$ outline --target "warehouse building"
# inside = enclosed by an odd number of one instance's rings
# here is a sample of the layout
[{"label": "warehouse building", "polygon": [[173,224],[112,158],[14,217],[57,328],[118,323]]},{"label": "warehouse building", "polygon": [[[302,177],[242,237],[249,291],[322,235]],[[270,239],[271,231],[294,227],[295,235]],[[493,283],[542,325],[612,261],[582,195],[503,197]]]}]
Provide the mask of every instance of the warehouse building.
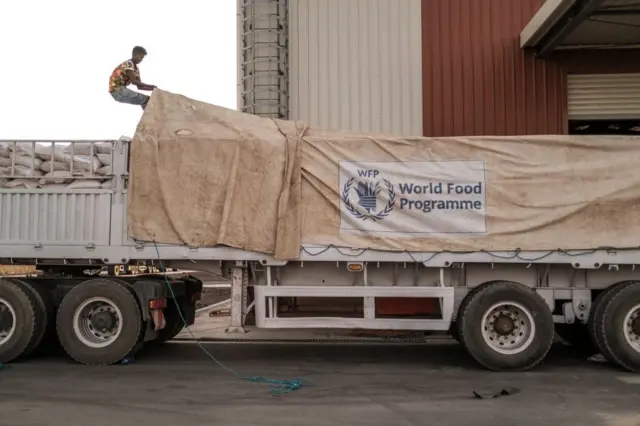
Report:
[{"label": "warehouse building", "polygon": [[640,0],[238,0],[238,105],[241,110],[263,116],[296,119],[321,127],[402,135],[450,136],[552,134],[640,134]]}]

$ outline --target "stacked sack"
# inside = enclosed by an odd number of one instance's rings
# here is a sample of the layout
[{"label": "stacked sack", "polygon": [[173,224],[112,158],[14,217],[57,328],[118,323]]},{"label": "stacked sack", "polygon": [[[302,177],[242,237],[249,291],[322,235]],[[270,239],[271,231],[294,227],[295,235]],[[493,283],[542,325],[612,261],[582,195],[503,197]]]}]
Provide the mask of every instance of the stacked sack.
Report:
[{"label": "stacked sack", "polygon": [[[112,158],[113,144],[109,142],[83,143],[68,144],[36,143],[34,153],[34,144],[29,142],[21,142],[15,143],[5,142],[0,144],[0,188],[24,188],[33,189],[37,188],[56,189],[112,189]],[[9,178],[12,174],[12,161],[15,165],[12,176],[24,176],[24,178]],[[77,179],[80,177],[92,179]],[[93,144],[93,156],[91,149]]]}]

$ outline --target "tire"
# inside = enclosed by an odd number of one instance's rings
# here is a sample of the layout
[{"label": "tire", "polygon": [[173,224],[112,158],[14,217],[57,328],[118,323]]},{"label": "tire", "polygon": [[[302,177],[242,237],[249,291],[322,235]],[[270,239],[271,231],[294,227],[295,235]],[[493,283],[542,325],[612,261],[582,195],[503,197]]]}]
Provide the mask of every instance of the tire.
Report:
[{"label": "tire", "polygon": [[588,325],[581,323],[567,324],[563,323],[555,324],[555,333],[573,348],[578,351],[581,355],[590,356],[600,352],[599,348],[596,345],[589,332]]},{"label": "tire", "polygon": [[184,327],[182,319],[178,311],[175,300],[170,300],[168,306],[164,311],[166,323],[165,327],[159,331],[158,336],[154,342],[161,344],[171,340],[180,333]]},{"label": "tire", "polygon": [[[619,287],[611,292],[602,308],[604,312],[599,328],[599,333],[602,339],[603,347],[603,355],[610,361],[631,372],[640,372],[640,282],[634,282]],[[629,315],[633,318],[636,320],[630,320]]]},{"label": "tire", "polygon": [[26,356],[31,354],[38,349],[44,339],[46,334],[54,323],[53,319],[55,315],[55,309],[47,291],[41,284],[35,281],[25,281],[12,278],[7,279],[22,286],[24,290],[28,292],[34,303],[36,309],[34,317],[35,323],[34,333],[28,346],[22,354]]},{"label": "tire", "polygon": [[610,355],[606,355],[607,349],[604,343],[604,338],[602,330],[602,325],[606,306],[617,293],[630,285],[634,283],[634,281],[624,281],[617,284],[612,285],[600,293],[593,302],[587,324],[589,333],[594,343],[601,354],[603,354],[608,361],[612,362]]},{"label": "tire", "polygon": [[457,322],[453,322],[450,327],[449,332],[450,335],[457,343],[462,344],[458,330],[458,326]]},{"label": "tire", "polygon": [[23,285],[16,281],[3,278],[0,281],[0,307],[3,308],[3,312],[8,312],[10,316],[9,321],[12,325],[2,327],[5,332],[0,342],[0,362],[7,363],[15,360],[26,352],[38,333],[38,312],[37,303],[32,295]]},{"label": "tire", "polygon": [[484,283],[479,285],[470,290],[464,298],[460,305],[458,309],[458,314],[455,322],[452,328],[456,328],[451,333],[452,337],[466,349],[466,345],[462,337],[461,327],[462,325],[462,321],[460,321],[460,317],[465,310],[466,310],[469,303],[477,293],[488,286],[492,285],[495,281]]},{"label": "tire", "polygon": [[[126,284],[118,280],[104,279],[94,279],[83,282],[69,291],[63,300],[59,308],[57,318],[57,332],[61,345],[70,357],[81,363],[89,365],[109,365],[117,362],[130,355],[139,342],[143,326],[140,307],[136,297]],[[89,328],[89,318],[105,313],[101,318],[108,322],[103,330],[98,329],[92,324]],[[102,332],[103,338],[97,337]],[[110,334],[106,338],[104,334]]]},{"label": "tire", "polygon": [[[490,283],[472,294],[458,316],[460,335],[467,350],[476,361],[488,369],[496,371],[521,371],[531,369],[544,359],[551,347],[554,337],[554,324],[552,314],[543,298],[527,287],[517,283],[501,281]],[[496,329],[501,323],[510,334],[500,337]]]}]

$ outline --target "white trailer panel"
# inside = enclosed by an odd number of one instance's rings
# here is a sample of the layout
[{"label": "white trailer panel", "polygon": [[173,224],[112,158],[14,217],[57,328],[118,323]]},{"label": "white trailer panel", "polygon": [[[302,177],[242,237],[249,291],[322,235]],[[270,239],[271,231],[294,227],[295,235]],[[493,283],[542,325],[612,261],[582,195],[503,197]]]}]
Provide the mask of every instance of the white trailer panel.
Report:
[{"label": "white trailer panel", "polygon": [[42,244],[79,245],[109,245],[111,194],[110,190],[80,190],[64,192],[22,189],[23,190],[4,190],[0,195],[0,245],[29,244],[38,245]]}]

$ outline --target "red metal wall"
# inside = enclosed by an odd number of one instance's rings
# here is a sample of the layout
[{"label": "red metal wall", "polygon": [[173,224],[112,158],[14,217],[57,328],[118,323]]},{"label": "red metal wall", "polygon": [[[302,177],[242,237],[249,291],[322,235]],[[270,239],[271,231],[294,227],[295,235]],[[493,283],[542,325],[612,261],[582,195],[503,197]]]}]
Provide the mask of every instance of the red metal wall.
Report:
[{"label": "red metal wall", "polygon": [[522,50],[519,44],[519,34],[545,0],[422,0],[423,77],[423,126],[425,136],[555,134],[566,132],[566,80],[564,72],[557,62],[534,59],[533,54]]}]

